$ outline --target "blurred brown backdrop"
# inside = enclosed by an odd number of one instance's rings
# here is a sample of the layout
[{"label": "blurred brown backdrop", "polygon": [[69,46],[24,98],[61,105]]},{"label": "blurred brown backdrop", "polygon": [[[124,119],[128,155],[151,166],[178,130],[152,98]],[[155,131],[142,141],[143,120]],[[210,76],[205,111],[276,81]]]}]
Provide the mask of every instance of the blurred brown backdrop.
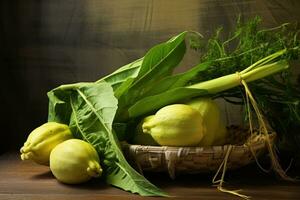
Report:
[{"label": "blurred brown backdrop", "polygon": [[144,55],[147,49],[158,43],[166,40],[173,35],[185,30],[195,30],[207,35],[220,26],[224,26],[226,31],[230,31],[233,26],[238,14],[242,14],[242,19],[245,20],[256,15],[263,17],[263,26],[273,26],[286,22],[300,21],[300,1],[294,0],[223,0],[111,0],[45,0],[41,1],[33,0],[20,1],[14,0],[1,0],[0,5],[0,26],[1,102],[1,127],[0,152],[12,149],[18,149],[31,130],[43,123],[47,120],[47,108],[48,100],[45,93],[60,84],[83,81],[93,81],[125,64]]}]

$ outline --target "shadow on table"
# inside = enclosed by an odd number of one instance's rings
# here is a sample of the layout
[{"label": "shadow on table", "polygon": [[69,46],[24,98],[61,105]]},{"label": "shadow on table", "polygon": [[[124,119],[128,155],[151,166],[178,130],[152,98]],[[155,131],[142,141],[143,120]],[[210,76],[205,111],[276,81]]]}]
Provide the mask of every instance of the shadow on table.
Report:
[{"label": "shadow on table", "polygon": [[31,179],[36,180],[34,179],[40,180],[51,179],[55,178],[50,170],[48,171],[46,171],[42,173],[38,174],[32,176]]},{"label": "shadow on table", "polygon": [[58,181],[56,179],[50,170],[48,171],[46,171],[39,174],[34,175],[30,178],[33,180],[49,180],[57,183],[62,186],[70,189],[74,188],[75,189],[97,190],[109,187],[105,182],[105,181],[102,177],[98,178],[93,178],[90,180],[84,183],[76,184],[65,184]]},{"label": "shadow on table", "polygon": [[[226,171],[225,178],[226,185],[234,187],[248,187],[278,185],[283,186],[296,185],[300,185],[300,181],[296,182],[292,182],[280,180],[273,172],[268,173],[264,172],[254,163],[252,164],[236,170],[231,170]],[[176,185],[177,186],[189,188],[195,188],[199,187],[206,188],[211,188],[213,184],[212,185],[212,180],[215,174],[216,173],[191,174],[178,174],[174,180],[170,178],[168,174],[163,172],[145,172],[144,174],[146,178],[155,184],[164,188],[172,187]],[[295,178],[296,176],[292,174],[291,177]]]}]

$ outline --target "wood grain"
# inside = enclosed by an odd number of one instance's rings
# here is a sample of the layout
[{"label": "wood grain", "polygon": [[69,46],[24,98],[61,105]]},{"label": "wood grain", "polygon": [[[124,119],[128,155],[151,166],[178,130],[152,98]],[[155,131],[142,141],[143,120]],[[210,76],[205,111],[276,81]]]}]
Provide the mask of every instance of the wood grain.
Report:
[{"label": "wood grain", "polygon": [[[146,199],[153,200],[164,199],[166,198],[148,197],[141,197],[137,195],[126,192],[114,187],[106,185],[102,179],[95,179],[87,183],[79,185],[66,185],[58,182],[53,176],[47,166],[43,166],[28,162],[21,161],[16,153],[8,153],[0,156],[0,200],[78,200],[95,200],[99,199],[124,200]],[[233,172],[228,172],[226,179],[231,188],[240,189],[242,188],[244,193],[253,197],[253,199],[292,200],[300,199],[300,185],[277,181],[272,176],[263,174],[257,170],[257,166],[253,165],[246,168]],[[211,179],[212,175],[183,175],[172,181],[167,174],[151,174],[145,175],[148,179],[171,195],[171,199],[177,200],[200,199],[213,200],[240,199],[230,195],[219,192],[215,188],[211,186]]]}]

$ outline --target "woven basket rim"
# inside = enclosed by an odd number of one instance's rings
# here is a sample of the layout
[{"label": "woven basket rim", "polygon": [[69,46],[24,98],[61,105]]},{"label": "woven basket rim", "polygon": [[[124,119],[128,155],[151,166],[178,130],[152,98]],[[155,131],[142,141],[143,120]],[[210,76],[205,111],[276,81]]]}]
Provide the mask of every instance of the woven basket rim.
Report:
[{"label": "woven basket rim", "polygon": [[[225,149],[229,147],[230,146],[234,147],[234,149],[243,148],[247,148],[250,146],[248,145],[254,146],[260,144],[266,140],[265,138],[266,136],[262,134],[259,134],[252,138],[247,142],[243,144],[227,144],[223,145],[207,146],[159,146],[146,145],[136,144],[132,144],[128,143],[125,141],[122,142],[122,146],[137,149],[143,149],[147,151],[149,150],[160,151],[164,151],[169,150],[178,151],[186,148],[192,150],[192,149],[196,151],[201,149],[201,152],[209,151],[213,148],[220,148]],[[268,133],[268,137],[272,143],[275,139],[277,134],[273,131],[272,131]]]}]

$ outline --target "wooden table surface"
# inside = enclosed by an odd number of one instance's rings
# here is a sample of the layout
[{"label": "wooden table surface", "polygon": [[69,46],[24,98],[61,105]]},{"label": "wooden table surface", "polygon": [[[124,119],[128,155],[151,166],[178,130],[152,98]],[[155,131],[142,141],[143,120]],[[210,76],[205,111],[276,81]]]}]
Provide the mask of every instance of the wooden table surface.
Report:
[{"label": "wooden table surface", "polygon": [[[0,156],[0,200],[14,200],[18,199],[27,200],[75,200],[79,199],[84,200],[95,200],[99,199],[120,200],[124,199],[128,200],[141,199],[165,199],[167,198],[149,197],[141,197],[137,195],[126,192],[114,187],[106,185],[102,179],[93,180],[87,183],[79,185],[67,185],[57,182],[49,170],[48,166],[41,166],[28,161],[20,161],[18,153],[7,153]],[[226,179],[231,188],[242,189],[244,194],[252,196],[252,199],[271,199],[273,200],[300,199],[300,183],[289,183],[276,180],[272,175],[262,173],[255,164],[233,172],[226,173]],[[212,175],[182,175],[173,180],[170,179],[167,174],[161,173],[149,173],[145,175],[148,179],[168,193],[173,197],[169,198],[178,200],[183,199],[203,199],[208,200],[239,199],[239,198],[226,194],[217,191],[215,187],[211,186],[211,179]]]}]

